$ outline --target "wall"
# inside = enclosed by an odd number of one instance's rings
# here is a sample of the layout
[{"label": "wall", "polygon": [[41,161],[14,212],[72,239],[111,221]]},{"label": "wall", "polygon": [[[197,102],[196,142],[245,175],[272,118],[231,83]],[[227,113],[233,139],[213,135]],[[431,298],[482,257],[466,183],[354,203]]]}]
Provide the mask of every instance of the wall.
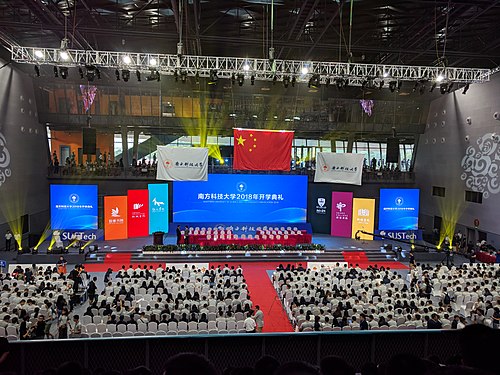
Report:
[{"label": "wall", "polygon": [[[73,151],[78,159],[78,149],[82,147],[82,130],[76,131],[51,131],[51,146],[52,152],[56,151],[61,166],[65,165],[65,160],[61,160],[60,155],[60,146],[70,146],[70,155]],[[112,155],[114,155],[114,134],[97,133],[96,140],[96,148],[103,154],[108,152]],[[95,161],[95,156],[91,156],[91,160]],[[85,162],[87,159],[86,154],[83,158]]]},{"label": "wall", "polygon": [[[478,230],[486,232],[488,241],[500,247],[500,228],[498,224],[498,210],[500,206],[500,184],[498,177],[500,162],[500,142],[492,140],[492,133],[500,133],[500,121],[494,119],[493,114],[500,111],[500,75],[496,74],[489,83],[472,85],[465,96],[461,89],[442,96],[431,103],[425,133],[420,137],[415,166],[416,182],[421,191],[421,221],[428,231],[433,228],[433,216],[439,216],[452,222],[458,222],[458,228],[465,234],[467,228],[478,234],[474,226],[474,220],[479,219]],[[483,204],[465,202],[465,190],[483,191]],[[432,186],[446,187],[445,198],[432,196]],[[466,119],[470,117],[470,125]]]},{"label": "wall", "polygon": [[[34,94],[32,79],[10,64],[0,69],[0,134],[0,232],[2,239],[9,222],[14,232],[20,230],[19,217],[25,214],[30,214],[31,232],[43,231],[48,221],[48,207],[49,203],[47,175],[48,157],[48,145],[45,127],[38,123],[37,109]],[[0,241],[0,248],[4,247],[4,241]],[[0,66],[6,63],[0,59]]]}]

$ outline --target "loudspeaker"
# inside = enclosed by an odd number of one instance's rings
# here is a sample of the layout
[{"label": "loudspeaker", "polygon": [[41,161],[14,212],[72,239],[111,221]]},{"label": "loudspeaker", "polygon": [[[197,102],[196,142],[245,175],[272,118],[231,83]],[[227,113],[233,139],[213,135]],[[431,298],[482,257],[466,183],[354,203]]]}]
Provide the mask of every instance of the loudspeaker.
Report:
[{"label": "loudspeaker", "polygon": [[399,161],[399,139],[397,138],[387,138],[386,160],[386,162],[391,163],[398,163]]},{"label": "loudspeaker", "polygon": [[83,154],[90,155],[90,154],[95,155],[96,153],[96,129],[94,128],[83,128],[82,130],[83,150]]}]

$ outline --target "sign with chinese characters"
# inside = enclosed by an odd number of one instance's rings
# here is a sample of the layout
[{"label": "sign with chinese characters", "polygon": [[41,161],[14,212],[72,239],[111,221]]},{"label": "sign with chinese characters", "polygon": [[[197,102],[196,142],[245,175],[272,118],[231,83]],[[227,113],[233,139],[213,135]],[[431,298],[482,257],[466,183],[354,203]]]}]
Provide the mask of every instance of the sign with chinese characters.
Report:
[{"label": "sign with chinese characters", "polygon": [[208,148],[181,147],[157,146],[158,165],[157,168],[157,180],[190,181],[207,181],[208,177]]},{"label": "sign with chinese characters", "polygon": [[334,236],[351,238],[352,214],[352,210],[353,192],[332,192],[331,236]]},{"label": "sign with chinese characters", "polygon": [[[352,238],[356,238],[356,234],[358,230],[363,231],[370,233],[373,233],[374,229],[375,207],[375,199],[357,198],[353,198],[352,215]],[[358,235],[360,239],[372,240],[373,236],[360,233]]]},{"label": "sign with chinese characters", "polygon": [[316,166],[314,182],[319,182],[336,183],[357,185],[361,185],[362,181],[362,175],[364,155],[360,154],[342,153],[338,154],[336,153],[318,152],[316,158]]},{"label": "sign with chinese characters", "polygon": [[105,240],[127,239],[128,235],[127,224],[128,220],[127,207],[127,196],[104,196],[104,232]]},{"label": "sign with chinese characters", "polygon": [[149,234],[156,232],[168,232],[168,220],[168,184],[164,183],[160,184],[148,184],[149,198]]},{"label": "sign with chinese characters", "polygon": [[148,230],[149,226],[149,207],[148,203],[149,199],[149,193],[147,189],[142,190],[128,190],[128,238],[137,237],[148,236],[149,232]]}]

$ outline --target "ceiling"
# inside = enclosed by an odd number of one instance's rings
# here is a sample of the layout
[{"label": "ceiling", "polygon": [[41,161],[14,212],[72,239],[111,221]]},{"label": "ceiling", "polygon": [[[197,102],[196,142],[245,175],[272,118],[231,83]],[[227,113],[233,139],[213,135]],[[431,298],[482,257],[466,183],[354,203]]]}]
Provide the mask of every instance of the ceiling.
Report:
[{"label": "ceiling", "polygon": [[[144,1],[116,0],[0,0],[0,39],[3,44],[15,43],[26,46],[57,47],[66,34],[71,48],[88,49],[174,53],[181,35],[185,54],[248,57],[268,57],[267,52],[272,43],[275,49],[275,57],[301,60],[348,61],[349,49],[352,53],[351,61],[390,64],[428,65],[445,64],[449,66],[492,68],[500,66],[500,0],[413,0],[393,1],[371,0],[283,0],[266,0],[150,0]],[[274,28],[271,34],[271,12],[273,8]]]}]

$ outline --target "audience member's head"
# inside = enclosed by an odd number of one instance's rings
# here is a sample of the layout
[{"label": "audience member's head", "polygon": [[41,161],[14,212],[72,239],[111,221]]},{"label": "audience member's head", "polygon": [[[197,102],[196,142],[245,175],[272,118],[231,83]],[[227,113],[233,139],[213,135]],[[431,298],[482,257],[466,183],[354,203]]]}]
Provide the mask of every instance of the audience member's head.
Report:
[{"label": "audience member's head", "polygon": [[164,370],[164,375],[217,375],[218,373],[213,365],[204,357],[198,354],[194,353],[181,353],[170,358],[165,365]]}]

